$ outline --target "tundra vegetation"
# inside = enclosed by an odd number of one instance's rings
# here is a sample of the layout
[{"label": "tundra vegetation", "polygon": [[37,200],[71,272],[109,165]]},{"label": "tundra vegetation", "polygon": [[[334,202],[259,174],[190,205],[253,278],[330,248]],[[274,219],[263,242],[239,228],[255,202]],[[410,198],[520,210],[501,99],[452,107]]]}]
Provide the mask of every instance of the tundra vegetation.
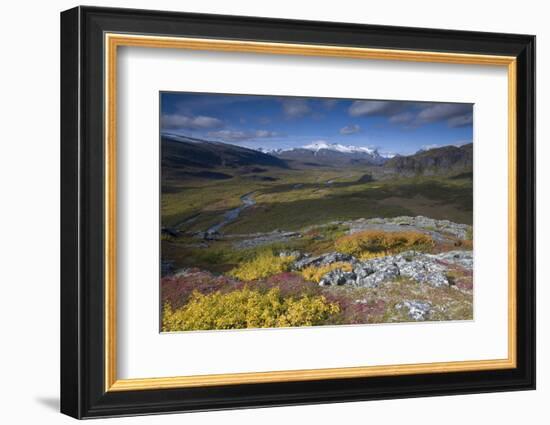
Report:
[{"label": "tundra vegetation", "polygon": [[[343,167],[299,163],[251,165],[222,164],[210,170],[190,165],[182,171],[169,160],[170,147],[163,146],[161,259],[162,263],[161,294],[162,331],[176,331],[432,321],[473,319],[472,174],[464,171],[449,174],[444,172],[405,173],[382,166],[351,165]],[[409,163],[400,160],[400,170]]]}]

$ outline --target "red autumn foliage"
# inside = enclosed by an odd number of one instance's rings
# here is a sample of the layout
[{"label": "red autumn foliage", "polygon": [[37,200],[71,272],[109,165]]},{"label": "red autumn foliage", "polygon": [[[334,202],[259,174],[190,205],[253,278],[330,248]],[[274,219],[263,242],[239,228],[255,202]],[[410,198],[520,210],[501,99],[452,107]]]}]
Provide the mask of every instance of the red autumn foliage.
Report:
[{"label": "red autumn foliage", "polygon": [[246,287],[267,293],[271,288],[279,288],[282,297],[300,298],[306,296],[324,295],[328,302],[339,304],[340,312],[329,319],[327,324],[361,324],[378,321],[375,318],[383,316],[386,306],[383,300],[372,300],[357,302],[354,296],[347,291],[332,290],[304,280],[300,273],[286,272],[280,273],[260,281],[242,282],[223,275],[218,275],[198,269],[188,269],[185,273],[164,277],[161,281],[161,290],[162,304],[169,303],[173,309],[178,308],[186,304],[195,290],[205,295],[219,291],[223,293],[240,290]]},{"label": "red autumn foliage", "polygon": [[197,269],[189,269],[185,274],[166,276],[161,279],[161,293],[162,305],[169,303],[172,308],[177,308],[186,304],[194,291],[197,291],[203,294],[209,294],[217,291],[226,290],[236,285],[237,282],[232,279],[222,275],[218,276],[208,272]]},{"label": "red autumn foliage", "polygon": [[304,281],[300,274],[289,272],[280,273],[260,281],[242,282],[223,275],[216,275],[209,272],[196,269],[190,269],[178,275],[167,276],[161,279],[161,290],[162,304],[169,303],[173,309],[185,305],[188,301],[192,293],[196,291],[206,295],[218,291],[225,293],[237,290],[243,289],[244,287],[253,288],[263,292],[266,292],[275,287],[279,288],[283,297],[292,297],[297,298],[306,295],[316,295],[322,292],[317,285]]}]

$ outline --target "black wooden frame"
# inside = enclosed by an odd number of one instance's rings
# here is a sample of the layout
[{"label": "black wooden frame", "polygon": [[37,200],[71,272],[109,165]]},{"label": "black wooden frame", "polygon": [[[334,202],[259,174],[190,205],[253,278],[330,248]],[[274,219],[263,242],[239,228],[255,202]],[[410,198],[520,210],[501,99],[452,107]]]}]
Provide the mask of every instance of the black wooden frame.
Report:
[{"label": "black wooden frame", "polygon": [[[61,412],[79,418],[302,404],[535,389],[535,36],[488,33],[228,16],[108,8],[78,7],[61,13],[61,325]],[[104,53],[103,36],[105,32],[114,32],[360,47],[516,56],[517,63],[517,369],[447,373],[222,386],[212,387],[113,392],[104,392],[104,213],[104,122]]]}]

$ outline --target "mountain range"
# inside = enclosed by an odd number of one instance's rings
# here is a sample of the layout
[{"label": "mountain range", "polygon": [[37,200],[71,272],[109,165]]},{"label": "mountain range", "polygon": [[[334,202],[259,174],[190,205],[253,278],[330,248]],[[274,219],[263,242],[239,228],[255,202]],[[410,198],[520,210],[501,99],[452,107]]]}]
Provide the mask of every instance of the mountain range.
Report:
[{"label": "mountain range", "polygon": [[469,144],[458,147],[454,146],[446,146],[418,152],[407,156],[381,154],[375,149],[350,145],[332,144],[322,141],[296,148],[267,150],[261,148],[256,150],[221,142],[205,140],[173,134],[161,134],[162,150],[162,165],[163,175],[167,177],[193,176],[211,178],[231,178],[231,176],[219,171],[219,169],[257,170],[263,167],[289,168],[367,166],[382,167],[384,174],[413,175],[427,175],[467,173],[472,171],[473,153],[473,144]]},{"label": "mountain range", "polygon": [[[377,153],[377,150],[372,148],[359,146],[338,144],[339,143],[329,143],[325,141],[318,141],[301,147],[295,148],[278,148],[276,149],[258,148],[259,151],[272,154],[280,154],[284,152],[291,152],[297,150],[308,150],[317,153],[324,151],[334,151],[336,152],[353,154],[358,153],[366,153],[372,155]],[[385,157],[392,157],[395,155],[385,155]]]},{"label": "mountain range", "polygon": [[261,149],[262,152],[267,153],[282,159],[292,164],[299,165],[313,166],[317,165],[321,166],[342,165],[348,164],[353,165],[382,165],[390,156],[381,154],[375,149],[357,146],[332,143],[328,143],[324,141],[319,141],[301,147],[286,149],[277,149],[271,150]]}]

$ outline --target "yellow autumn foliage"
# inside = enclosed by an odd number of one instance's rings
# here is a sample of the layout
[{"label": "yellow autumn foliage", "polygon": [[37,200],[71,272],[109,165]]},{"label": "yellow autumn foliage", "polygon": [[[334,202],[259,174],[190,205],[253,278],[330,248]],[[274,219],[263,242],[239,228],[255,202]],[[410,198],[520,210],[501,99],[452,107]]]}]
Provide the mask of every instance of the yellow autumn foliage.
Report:
[{"label": "yellow autumn foliage", "polygon": [[358,255],[358,258],[363,261],[386,256],[391,255],[395,252],[389,251],[378,251],[376,252],[364,251]]},{"label": "yellow autumn foliage", "polygon": [[229,272],[228,274],[233,277],[243,281],[250,281],[265,278],[275,274],[287,271],[289,267],[295,258],[290,256],[281,257],[270,251],[264,251],[259,254],[253,259],[240,264]]},{"label": "yellow autumn foliage", "polygon": [[311,266],[304,268],[301,272],[302,277],[307,281],[318,283],[326,273],[337,269],[348,272],[352,270],[352,266],[350,263],[342,262],[334,262],[334,263],[322,266]]},{"label": "yellow autumn foliage", "polygon": [[198,292],[194,292],[188,304],[181,308],[174,310],[167,303],[163,309],[162,330],[166,332],[176,331],[255,328],[305,326],[311,326],[321,324],[332,315],[339,312],[339,306],[326,300],[324,296],[304,296],[298,299],[282,297],[279,288],[273,288],[265,293],[247,288],[227,293],[216,292],[205,296]]},{"label": "yellow autumn foliage", "polygon": [[434,242],[431,236],[423,233],[411,231],[391,232],[387,232],[375,230],[369,230],[344,236],[335,241],[335,246],[336,250],[342,253],[350,254],[365,259],[372,258],[372,254],[387,255],[410,249],[426,249],[433,246]]}]

